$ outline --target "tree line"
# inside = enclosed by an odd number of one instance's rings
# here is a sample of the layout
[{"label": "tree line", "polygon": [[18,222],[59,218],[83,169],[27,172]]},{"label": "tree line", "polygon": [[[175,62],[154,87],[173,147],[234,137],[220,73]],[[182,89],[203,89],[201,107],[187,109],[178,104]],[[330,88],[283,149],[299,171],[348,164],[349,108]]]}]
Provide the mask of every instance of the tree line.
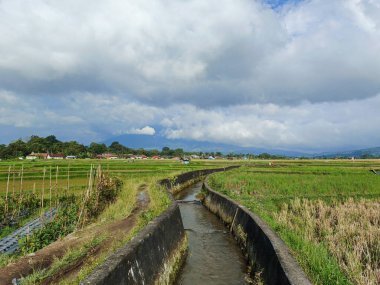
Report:
[{"label": "tree line", "polygon": [[112,142],[109,146],[103,143],[92,142],[87,146],[77,142],[78,141],[70,141],[64,142],[57,139],[53,134],[46,137],[41,137],[34,135],[26,140],[19,139],[8,144],[9,145],[0,144],[0,159],[9,159],[21,157],[24,157],[33,152],[36,153],[61,153],[66,156],[70,155],[75,156],[78,158],[92,158],[104,153],[112,153],[120,156],[124,156],[129,154],[136,155],[145,155],[149,157],[155,156],[170,157],[181,157],[195,154],[201,158],[215,157],[236,158],[250,158],[273,159],[286,158],[282,156],[276,156],[266,153],[255,156],[251,154],[236,154],[232,153],[224,155],[220,152],[186,152],[181,148],[171,149],[168,147],[164,147],[160,150],[155,149],[151,150],[142,149],[135,149],[129,148],[116,141]]},{"label": "tree line", "polygon": [[24,157],[33,152],[36,153],[62,153],[65,155],[72,155],[81,158],[88,158],[95,157],[100,154],[107,153],[111,153],[119,155],[128,155],[126,154],[153,156],[182,156],[187,154],[182,148],[172,149],[165,147],[160,151],[155,149],[151,150],[129,148],[116,141],[112,142],[109,146],[103,143],[92,142],[87,146],[76,141],[70,141],[64,142],[57,139],[56,136],[52,135],[45,137],[40,137],[35,135],[26,140],[19,139],[8,144],[9,145],[0,144],[0,159],[9,159],[21,157]]}]

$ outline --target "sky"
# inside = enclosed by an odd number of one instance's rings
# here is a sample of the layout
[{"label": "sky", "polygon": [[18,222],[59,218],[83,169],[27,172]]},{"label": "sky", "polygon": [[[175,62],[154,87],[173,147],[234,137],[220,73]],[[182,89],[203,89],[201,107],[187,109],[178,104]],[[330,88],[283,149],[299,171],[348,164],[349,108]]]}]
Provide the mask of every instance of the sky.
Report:
[{"label": "sky", "polygon": [[312,152],[353,149],[380,146],[380,0],[307,0],[301,1],[263,0],[142,0],[136,1],[114,0],[105,1],[93,0],[0,0],[0,144],[35,134],[45,136],[52,134],[63,140],[77,140],[83,143],[105,140],[123,134],[160,134],[170,138],[183,138],[249,147],[260,147]]}]

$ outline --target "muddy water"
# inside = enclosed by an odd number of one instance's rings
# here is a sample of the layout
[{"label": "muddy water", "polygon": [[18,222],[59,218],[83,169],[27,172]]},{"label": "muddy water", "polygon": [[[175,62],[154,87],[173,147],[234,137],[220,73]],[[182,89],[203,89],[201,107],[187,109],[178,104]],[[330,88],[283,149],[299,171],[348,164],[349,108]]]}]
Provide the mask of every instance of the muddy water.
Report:
[{"label": "muddy water", "polygon": [[[220,285],[225,284],[231,285],[238,284],[248,284],[245,280],[247,270],[245,261],[240,249],[231,235],[228,230],[219,219],[199,203],[180,203],[180,209],[184,225],[189,241],[189,253],[185,264],[176,284],[193,285],[203,284],[212,285],[216,284]],[[184,201],[192,201],[197,200],[196,195],[201,189],[202,183],[200,182],[180,192],[175,198]]]}]

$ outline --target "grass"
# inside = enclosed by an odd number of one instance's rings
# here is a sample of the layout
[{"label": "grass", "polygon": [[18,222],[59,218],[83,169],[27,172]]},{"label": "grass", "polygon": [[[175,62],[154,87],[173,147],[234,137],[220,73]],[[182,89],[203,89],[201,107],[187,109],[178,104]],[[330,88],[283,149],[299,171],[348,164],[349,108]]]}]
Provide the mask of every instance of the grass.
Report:
[{"label": "grass", "polygon": [[156,181],[157,180],[153,178],[147,188],[149,193],[150,199],[150,205],[149,209],[143,212],[139,217],[135,227],[122,239],[114,241],[109,248],[98,256],[91,258],[83,265],[78,273],[75,277],[70,277],[61,281],[60,285],[78,284],[86,278],[94,269],[105,261],[110,255],[130,241],[133,237],[151,221],[157,216],[163,212],[171,203],[170,198],[166,194],[161,187],[157,185]]},{"label": "grass", "polygon": [[323,244],[331,255],[336,259],[344,273],[356,284],[378,284],[380,279],[380,202],[361,198],[358,202],[350,198],[344,202],[333,200],[329,204],[321,200],[294,199],[288,204],[284,204],[279,212],[275,217],[279,224],[287,227],[290,231],[295,232],[305,240],[315,244]]},{"label": "grass", "polygon": [[270,165],[266,162],[256,162],[252,164],[230,172],[213,174],[210,179],[210,183],[213,188],[231,197],[261,216],[279,235],[288,245],[303,268],[314,284],[380,284],[380,212],[380,177],[370,173],[369,169],[380,169],[380,161],[310,161],[280,161]]},{"label": "grass", "polygon": [[9,264],[13,263],[18,257],[17,255],[1,254],[0,255],[0,267],[4,267],[8,265]]},{"label": "grass", "polygon": [[61,271],[63,271],[74,263],[82,258],[86,255],[91,253],[91,251],[97,247],[104,239],[104,237],[95,237],[89,242],[83,245],[82,247],[74,249],[69,249],[63,257],[55,260],[51,266],[47,269],[38,270],[33,273],[22,279],[22,285],[30,285],[39,284],[43,280],[54,276]]},{"label": "grass", "polygon": [[[42,185],[44,168],[46,169],[45,180],[45,192],[49,187],[50,167],[52,170],[52,182],[55,188],[56,170],[58,166],[58,192],[67,189],[68,179],[69,177],[70,194],[80,193],[86,185],[91,165],[101,165],[103,170],[110,172],[112,174],[117,174],[129,179],[151,177],[152,175],[166,177],[181,173],[199,169],[222,167],[232,162],[222,160],[218,161],[198,160],[194,160],[188,165],[182,165],[179,161],[173,160],[137,160],[133,162],[126,160],[105,160],[83,159],[75,160],[52,160],[20,161],[16,160],[10,161],[0,161],[0,195],[5,195],[7,186],[9,168],[11,166],[9,192],[11,193],[14,188],[15,193],[21,191],[33,191],[34,185],[36,193],[40,193],[42,189]],[[23,176],[22,189],[21,188],[21,176]]]},{"label": "grass", "polygon": [[98,219],[98,222],[103,223],[108,221],[119,220],[126,217],[130,215],[136,203],[135,199],[138,191],[137,191],[141,182],[139,179],[134,178],[132,179],[124,180],[124,183],[116,201],[111,206],[107,207],[103,213],[101,213]]}]

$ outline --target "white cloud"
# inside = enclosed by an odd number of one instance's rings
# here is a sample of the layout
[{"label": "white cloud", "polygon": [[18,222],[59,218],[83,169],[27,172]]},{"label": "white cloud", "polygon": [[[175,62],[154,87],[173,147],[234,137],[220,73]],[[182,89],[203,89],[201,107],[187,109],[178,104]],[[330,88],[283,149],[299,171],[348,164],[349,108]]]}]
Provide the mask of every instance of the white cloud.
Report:
[{"label": "white cloud", "polygon": [[275,12],[258,0],[224,0],[154,1],[142,0],[137,2],[116,0],[106,1],[59,1],[55,0],[26,2],[21,0],[3,0],[0,4],[0,37],[6,40],[0,42],[0,72],[3,86],[36,93],[47,93],[83,91],[93,88],[92,92],[121,92],[134,100],[141,100],[155,104],[166,104],[170,102],[215,105],[267,102],[279,103],[284,102],[296,104],[303,100],[318,102],[370,97],[380,92],[380,59],[377,55],[380,51],[380,8],[378,2],[369,0],[303,1],[296,5],[290,4]]},{"label": "white cloud", "polygon": [[253,146],[257,147],[276,148],[292,150],[315,151],[321,151],[329,149],[368,147],[378,146],[380,139],[380,127],[376,119],[380,104],[380,95],[368,99],[331,103],[304,103],[294,106],[282,106],[271,104],[258,104],[221,108],[213,110],[204,110],[191,106],[178,106],[170,111],[172,115],[164,118],[161,123],[166,129],[165,133],[170,138],[191,138],[196,140],[220,142],[248,147]]},{"label": "white cloud", "polygon": [[[39,99],[24,97],[19,100],[13,94],[0,92],[0,98],[7,98],[11,103],[2,107],[0,114],[0,123],[4,128],[14,126],[19,129],[21,137],[34,134],[47,135],[53,133],[63,138],[77,139],[87,143],[95,140],[99,141],[114,136],[126,133],[153,135],[157,132],[162,133],[169,138],[182,138],[231,144],[248,147],[280,148],[289,150],[320,151],[331,149],[364,147],[377,146],[380,139],[380,126],[376,120],[380,106],[380,95],[365,99],[331,103],[301,103],[297,105],[282,105],[270,103],[250,104],[204,109],[188,104],[175,104],[163,108],[150,106],[117,97],[88,93],[72,95],[51,103],[60,106],[59,110],[51,111],[52,107],[45,107],[44,97]],[[12,112],[17,116],[11,116]]]},{"label": "white cloud", "polygon": [[338,0],[334,1],[312,0],[286,5],[274,11],[258,0],[244,0],[132,1],[112,0],[108,1],[2,0],[0,6],[0,53],[0,85],[5,91],[0,91],[0,131],[3,139],[8,138],[6,132],[14,125],[20,134],[38,132],[60,134],[84,141],[98,140],[130,130],[152,133],[151,126],[161,125],[168,136],[239,144],[245,146],[263,146],[285,148],[320,149],[343,146],[363,146],[377,144],[379,128],[374,119],[379,106],[380,76],[380,3],[372,0]]},{"label": "white cloud", "polygon": [[145,127],[138,129],[139,128],[135,129],[131,129],[130,131],[127,132],[130,134],[148,135],[154,135],[156,132],[154,128],[149,126],[145,126]]},{"label": "white cloud", "polygon": [[[17,128],[21,128],[30,127],[35,123],[38,116],[32,106],[29,107],[28,103],[21,98],[9,91],[0,90],[0,130],[2,126],[13,126]],[[6,134],[2,134],[3,136]]]}]

